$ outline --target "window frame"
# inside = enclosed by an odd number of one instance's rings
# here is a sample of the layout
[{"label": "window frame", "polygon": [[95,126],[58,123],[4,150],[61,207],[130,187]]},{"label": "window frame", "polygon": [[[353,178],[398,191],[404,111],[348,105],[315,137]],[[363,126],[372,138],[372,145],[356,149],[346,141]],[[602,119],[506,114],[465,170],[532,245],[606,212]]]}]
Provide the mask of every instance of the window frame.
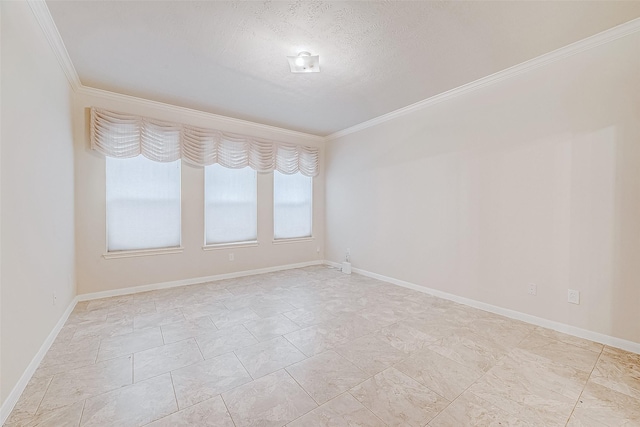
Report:
[{"label": "window frame", "polygon": [[[206,167],[217,165],[221,167],[225,167],[215,162],[214,164],[206,166],[202,168],[203,189],[202,193],[203,209],[203,241],[202,250],[207,251],[230,248],[258,247],[259,243],[258,237],[260,232],[259,227],[259,211],[259,181],[258,177],[259,173],[253,169],[255,174],[256,196],[256,238],[253,240],[246,240],[234,242],[211,243],[207,243],[207,216],[206,181]],[[233,170],[240,170],[242,169],[226,168]]]},{"label": "window frame", "polygon": [[[311,231],[309,236],[293,237],[276,238],[275,233],[275,223],[276,219],[275,210],[276,205],[275,200],[275,176],[276,172],[286,176],[296,175],[294,174],[285,174],[276,170],[274,170],[272,174],[273,178],[272,183],[272,237],[272,244],[285,244],[310,241],[315,240],[314,211],[314,193],[315,195],[314,187],[315,177],[302,175],[310,179],[310,188],[311,192],[310,197],[310,225]],[[296,174],[302,174],[299,170]]]},{"label": "window frame", "polygon": [[[107,155],[104,158],[104,173],[105,183],[103,188],[105,189],[104,196],[105,206],[103,211],[104,215],[105,231],[105,244],[103,258],[108,259],[114,259],[149,256],[181,253],[184,251],[183,240],[183,209],[182,178],[182,169],[183,163],[181,159],[177,159],[179,167],[179,219],[179,242],[178,246],[139,249],[117,250],[109,250],[109,223],[107,215],[108,206],[107,191]],[[125,160],[130,158],[111,158],[115,160]],[[154,160],[146,159],[150,161]]]}]

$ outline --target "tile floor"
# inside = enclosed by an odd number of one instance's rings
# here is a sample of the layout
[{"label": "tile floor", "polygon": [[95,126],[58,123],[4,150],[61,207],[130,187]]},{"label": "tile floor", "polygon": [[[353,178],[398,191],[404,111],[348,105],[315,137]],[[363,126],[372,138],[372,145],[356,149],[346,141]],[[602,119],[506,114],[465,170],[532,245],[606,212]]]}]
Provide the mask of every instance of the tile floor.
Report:
[{"label": "tile floor", "polygon": [[313,267],[79,303],[7,420],[6,427],[31,426],[236,426],[337,426],[640,426],[640,356],[509,319],[354,274],[349,276],[322,266]]}]

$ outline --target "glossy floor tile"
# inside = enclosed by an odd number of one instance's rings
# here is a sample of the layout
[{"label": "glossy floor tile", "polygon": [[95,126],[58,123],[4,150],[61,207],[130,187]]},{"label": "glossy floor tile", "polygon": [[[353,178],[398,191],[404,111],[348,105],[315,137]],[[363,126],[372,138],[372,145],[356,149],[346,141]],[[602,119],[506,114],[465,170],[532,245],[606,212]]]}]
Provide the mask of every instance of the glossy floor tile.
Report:
[{"label": "glossy floor tile", "polygon": [[133,354],[134,364],[133,370],[134,376],[134,381],[137,382],[193,364],[194,364],[204,359],[199,349],[195,339],[191,338],[186,340],[153,348],[135,353]]},{"label": "glossy floor tile", "polygon": [[223,399],[237,427],[253,426],[258,425],[268,427],[281,426],[316,408],[317,404],[313,400],[295,381],[286,371],[281,370],[222,394]]},{"label": "glossy floor tile", "polygon": [[98,361],[110,359],[161,346],[164,344],[162,333],[159,327],[155,327],[133,332],[126,334],[102,339],[97,358]]},{"label": "glossy floor tile", "polygon": [[125,387],[87,399],[85,404],[80,425],[84,427],[110,426],[131,427],[144,425],[177,411],[177,406],[173,390],[170,374],[164,374],[159,376]]},{"label": "glossy floor tile", "polygon": [[349,392],[360,402],[389,426],[404,426],[419,427],[423,426],[445,408],[450,402],[416,381],[394,368],[389,368],[355,387]]},{"label": "glossy floor tile", "polygon": [[305,356],[293,345],[283,337],[278,337],[273,339],[240,349],[235,351],[235,353],[244,366],[254,379],[259,378],[305,359]]},{"label": "glossy floor tile", "polygon": [[479,398],[470,392],[466,392],[453,402],[427,425],[431,427],[450,427],[473,426],[492,426],[515,427],[534,427],[535,425],[529,424],[519,419],[515,416]]},{"label": "glossy floor tile", "polygon": [[66,406],[109,391],[132,384],[132,356],[125,356],[72,370],[55,375],[50,383],[37,412],[42,413]]},{"label": "glossy floor tile", "polygon": [[407,357],[407,353],[397,349],[389,344],[379,335],[372,334],[361,337],[342,346],[336,348],[336,352],[351,362],[369,375],[374,375],[395,364],[400,362]]},{"label": "glossy floor tile", "polygon": [[626,352],[617,349],[605,348],[596,365],[591,375],[591,381],[598,384],[605,386],[611,389],[637,399],[640,399],[640,355]]},{"label": "glossy floor tile", "polygon": [[25,389],[19,401],[14,408],[12,412],[7,420],[7,424],[17,424],[22,421],[32,419],[35,415],[47,389],[53,377],[33,377]]},{"label": "glossy floor tile", "polygon": [[147,425],[150,427],[185,427],[189,426],[208,427],[235,427],[230,415],[221,397],[219,395],[165,417]]},{"label": "glossy floor tile", "polygon": [[290,427],[383,427],[387,425],[366,408],[351,395],[349,393],[345,393],[308,413],[287,425]]},{"label": "glossy floor tile", "polygon": [[449,400],[454,400],[472,384],[485,374],[477,368],[465,366],[459,363],[428,349],[425,349],[413,354],[399,363],[395,365],[397,369]]},{"label": "glossy floor tile", "polygon": [[162,326],[161,328],[164,344],[168,344],[190,338],[195,338],[202,335],[214,332],[218,330],[208,316],[204,316],[191,320],[187,320]]},{"label": "glossy floor tile", "polygon": [[575,425],[583,425],[587,426],[592,425],[612,427],[617,426],[640,426],[640,400],[631,397],[627,395],[598,384],[590,382],[585,388],[572,415],[574,422],[580,422]]},{"label": "glossy floor tile", "polygon": [[179,408],[183,409],[243,384],[250,382],[252,378],[237,358],[232,352],[175,370],[171,372],[172,379]]},{"label": "glossy floor tile", "polygon": [[428,426],[433,427],[502,426],[561,426],[565,427],[640,426],[640,356],[614,348],[514,320],[355,274],[347,276],[334,269],[316,266],[78,303],[8,418],[6,427],[153,426],[205,426],[232,427],[255,426],[329,427]]},{"label": "glossy floor tile", "polygon": [[286,369],[292,376],[309,394],[317,403],[322,404],[366,380],[370,376],[356,366],[335,352],[330,350],[326,352],[290,366]]},{"label": "glossy floor tile", "polygon": [[260,341],[266,341],[300,329],[300,327],[286,317],[278,313],[277,315],[246,323],[244,325],[250,333]]},{"label": "glossy floor tile", "polygon": [[84,401],[80,401],[73,404],[55,410],[42,412],[41,414],[21,421],[14,424],[4,424],[8,427],[78,427],[79,425],[82,413],[85,403]]},{"label": "glossy floor tile", "polygon": [[258,343],[257,339],[242,325],[227,328],[213,332],[200,335],[196,337],[196,341],[202,354],[206,359],[216,357],[222,354],[246,347]]}]

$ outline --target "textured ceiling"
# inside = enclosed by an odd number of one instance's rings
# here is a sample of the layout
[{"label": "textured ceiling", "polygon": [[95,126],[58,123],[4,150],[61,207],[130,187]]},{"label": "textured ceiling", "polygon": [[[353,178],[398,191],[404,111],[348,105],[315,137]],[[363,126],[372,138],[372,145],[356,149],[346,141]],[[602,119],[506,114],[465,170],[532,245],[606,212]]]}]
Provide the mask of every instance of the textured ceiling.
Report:
[{"label": "textured ceiling", "polygon": [[[51,1],[47,3],[83,85],[319,135],[326,135],[419,101],[541,55],[640,16],[640,1],[471,1],[361,2],[305,1],[288,2],[158,1]],[[286,57],[303,50],[320,55],[321,73],[291,74]]]}]

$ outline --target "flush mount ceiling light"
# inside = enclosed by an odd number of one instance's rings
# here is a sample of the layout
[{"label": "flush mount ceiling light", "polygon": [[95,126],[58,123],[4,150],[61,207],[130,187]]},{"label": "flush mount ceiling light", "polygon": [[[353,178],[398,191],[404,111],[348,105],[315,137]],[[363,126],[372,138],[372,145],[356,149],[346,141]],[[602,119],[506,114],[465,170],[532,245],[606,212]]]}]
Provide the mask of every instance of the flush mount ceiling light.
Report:
[{"label": "flush mount ceiling light", "polygon": [[287,56],[292,73],[301,73],[318,72],[320,71],[319,64],[319,55],[313,56],[308,52],[304,51],[295,56]]}]

